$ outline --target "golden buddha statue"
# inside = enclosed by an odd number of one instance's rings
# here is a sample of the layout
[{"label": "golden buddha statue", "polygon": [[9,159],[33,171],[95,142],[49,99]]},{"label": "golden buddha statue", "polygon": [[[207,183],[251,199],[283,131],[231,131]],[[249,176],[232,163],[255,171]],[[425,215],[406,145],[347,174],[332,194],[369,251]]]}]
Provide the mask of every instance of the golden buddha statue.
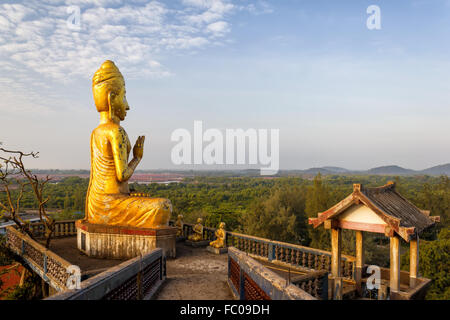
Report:
[{"label": "golden buddha statue", "polygon": [[194,233],[190,235],[189,234],[188,240],[193,241],[202,241],[203,239],[203,227],[202,222],[203,222],[202,218],[198,218],[197,220],[197,224],[194,225],[193,230]]},{"label": "golden buddha statue", "polygon": [[100,114],[100,125],[92,131],[90,144],[91,152],[91,163],[90,180],[86,200],[86,219],[89,223],[142,228],[157,228],[167,226],[172,212],[172,206],[170,200],[161,198],[151,198],[144,194],[130,194],[128,182],[143,156],[143,151],[145,136],[139,136],[133,148],[133,159],[128,163],[131,145],[127,134],[120,124],[124,119],[129,108],[126,98],[125,80],[113,61],[106,60],[94,75],[92,86],[94,99],[97,110]]},{"label": "golden buddha statue", "polygon": [[215,232],[216,240],[209,243],[211,244],[208,244],[212,247],[217,248],[225,248],[226,246],[226,236],[225,223],[223,222],[221,222],[218,229]]},{"label": "golden buddha statue", "polygon": [[183,215],[179,214],[177,217],[177,222],[176,220],[175,226],[177,229],[177,237],[182,237],[183,235],[183,225],[184,227],[183,219]]}]

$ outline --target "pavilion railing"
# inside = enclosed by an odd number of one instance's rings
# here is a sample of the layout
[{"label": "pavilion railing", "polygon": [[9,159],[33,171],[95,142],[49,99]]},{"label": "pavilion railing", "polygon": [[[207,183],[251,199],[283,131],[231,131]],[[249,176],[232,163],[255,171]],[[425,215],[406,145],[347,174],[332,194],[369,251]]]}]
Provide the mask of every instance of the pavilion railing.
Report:
[{"label": "pavilion railing", "polygon": [[128,260],[97,275],[81,282],[80,289],[70,289],[47,298],[47,300],[148,300],[152,298],[165,280],[166,274],[166,262],[162,249],[158,248],[140,257],[138,257]]},{"label": "pavilion railing", "polygon": [[[363,297],[371,299],[386,300],[384,299],[409,300],[420,300],[424,299],[427,291],[433,280],[421,277],[416,278],[415,285],[411,286],[410,283],[410,273],[406,271],[400,270],[400,283],[402,290],[396,293],[390,292],[389,284],[390,274],[390,268],[380,268],[380,275],[381,279],[380,288],[376,289],[369,290],[367,287],[366,279],[363,279],[362,287],[363,289]],[[367,274],[364,268],[363,270],[363,274]]]},{"label": "pavilion railing", "polygon": [[[324,270],[331,273],[331,252],[313,248],[261,238],[253,236],[227,231],[227,246],[233,246],[242,251],[247,253],[251,256],[289,267],[297,268],[308,272]],[[354,277],[356,264],[356,258],[352,256],[341,255],[341,265],[344,279],[354,281]],[[204,239],[209,240],[214,240],[216,229],[207,227],[203,227]],[[186,237],[192,233],[192,228],[195,224],[184,223],[183,230]]]}]

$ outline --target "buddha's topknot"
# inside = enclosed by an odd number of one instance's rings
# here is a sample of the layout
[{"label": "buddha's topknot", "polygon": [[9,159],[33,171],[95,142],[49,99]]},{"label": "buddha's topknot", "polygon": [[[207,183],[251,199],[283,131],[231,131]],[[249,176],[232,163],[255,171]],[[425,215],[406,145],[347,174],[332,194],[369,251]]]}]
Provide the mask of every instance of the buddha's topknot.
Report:
[{"label": "buddha's topknot", "polygon": [[110,92],[117,93],[124,84],[124,79],[121,73],[112,60],[106,60],[96,72],[93,77],[92,84],[93,94],[96,107],[99,112],[108,111],[108,95]]}]

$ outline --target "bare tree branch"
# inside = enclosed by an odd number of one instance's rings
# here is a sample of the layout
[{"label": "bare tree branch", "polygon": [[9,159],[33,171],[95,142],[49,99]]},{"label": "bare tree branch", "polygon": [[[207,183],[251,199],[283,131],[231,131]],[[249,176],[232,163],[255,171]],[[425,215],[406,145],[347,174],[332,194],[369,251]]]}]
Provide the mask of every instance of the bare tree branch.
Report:
[{"label": "bare tree branch", "polygon": [[[30,186],[38,203],[39,218],[45,227],[46,243],[46,247],[49,246],[51,237],[54,231],[54,220],[47,215],[45,205],[49,200],[48,197],[44,199],[44,190],[47,183],[52,179],[48,176],[44,179],[40,179],[24,166],[23,159],[29,157],[34,158],[38,158],[39,152],[31,152],[27,153],[17,150],[8,150],[0,147],[0,150],[9,156],[0,155],[0,182],[3,186],[6,195],[7,205],[0,201],[0,205],[8,214],[4,216],[10,220],[14,221],[22,231],[33,237],[29,222],[23,220],[20,216],[20,203],[24,195],[26,186]],[[20,190],[14,202],[9,186],[10,182],[10,177],[14,177],[17,185],[20,185]]]}]

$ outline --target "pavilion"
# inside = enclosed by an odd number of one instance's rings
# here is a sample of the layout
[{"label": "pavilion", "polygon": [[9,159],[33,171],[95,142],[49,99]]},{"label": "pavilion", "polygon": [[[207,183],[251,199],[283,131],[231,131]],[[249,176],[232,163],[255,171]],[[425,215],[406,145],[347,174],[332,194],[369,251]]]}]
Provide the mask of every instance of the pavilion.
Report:
[{"label": "pavilion", "polygon": [[361,281],[363,277],[364,259],[363,232],[371,232],[380,233],[390,238],[390,266],[389,285],[391,299],[395,299],[397,294],[400,290],[400,239],[410,243],[410,260],[409,287],[414,288],[418,277],[419,255],[419,235],[439,221],[439,217],[431,217],[429,211],[419,209],[396,191],[394,181],[383,186],[374,188],[366,188],[359,184],[354,184],[352,193],[344,199],[326,211],[319,213],[317,218],[310,218],[308,222],[316,228],[324,223],[325,229],[331,229],[331,243],[332,249],[331,274],[334,281],[334,296],[342,298],[341,241],[341,229],[356,230],[356,259],[355,278],[357,291],[361,294]]}]

